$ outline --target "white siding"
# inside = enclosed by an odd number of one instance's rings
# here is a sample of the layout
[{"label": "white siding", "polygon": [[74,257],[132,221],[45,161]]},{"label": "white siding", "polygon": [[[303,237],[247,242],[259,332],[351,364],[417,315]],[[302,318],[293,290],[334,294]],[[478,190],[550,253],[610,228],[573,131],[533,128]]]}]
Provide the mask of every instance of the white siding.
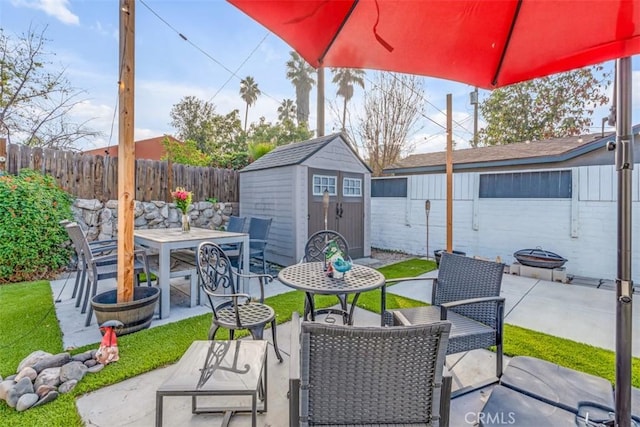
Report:
[{"label": "white siding", "polygon": [[[513,253],[519,249],[540,247],[557,253],[570,260],[565,264],[568,274],[614,280],[616,275],[617,241],[617,178],[614,166],[585,166],[573,168],[573,179],[577,184],[577,192],[572,199],[473,199],[477,190],[474,186],[475,173],[458,173],[454,174],[453,243],[454,249],[464,251],[468,254],[492,258],[499,256],[507,263],[513,262]],[[446,242],[446,182],[444,174],[408,177],[409,198],[372,198],[371,243],[374,247],[424,255],[426,251],[426,215],[424,209],[424,200],[431,199],[431,208],[429,219],[429,255],[433,258],[433,250],[445,248]],[[640,265],[640,205],[637,188],[639,183],[638,166],[634,169],[633,222],[633,265]],[[635,282],[640,276],[640,269],[633,269]],[[474,209],[476,213],[474,230]]]},{"label": "white siding", "polygon": [[289,265],[295,262],[294,233],[295,215],[300,215],[300,209],[307,209],[297,203],[295,191],[296,166],[291,166],[250,172],[244,172],[240,174],[240,215],[250,217],[273,218],[269,236],[269,242],[266,256],[269,261],[282,265]]}]

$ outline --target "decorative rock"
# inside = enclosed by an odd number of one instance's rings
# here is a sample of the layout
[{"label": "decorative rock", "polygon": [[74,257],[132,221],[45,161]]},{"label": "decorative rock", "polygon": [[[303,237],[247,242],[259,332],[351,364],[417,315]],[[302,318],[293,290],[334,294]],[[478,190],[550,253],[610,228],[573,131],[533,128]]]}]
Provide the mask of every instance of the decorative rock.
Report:
[{"label": "decorative rock", "polygon": [[52,391],[57,390],[54,386],[43,384],[36,389],[36,393],[41,399]]},{"label": "decorative rock", "polygon": [[71,358],[69,353],[60,353],[55,355],[44,358],[32,366],[35,371],[39,373],[48,368],[60,367],[69,362]]},{"label": "decorative rock", "polygon": [[23,368],[27,367],[31,367],[41,360],[46,357],[52,356],[53,354],[39,350],[33,352],[23,359],[19,364],[16,372],[20,372]]},{"label": "decorative rock", "polygon": [[18,382],[10,389],[8,390],[7,397],[6,401],[9,406],[15,408],[20,397],[28,393],[34,393],[34,388],[32,383],[29,378],[23,378]]},{"label": "decorative rock", "polygon": [[30,408],[37,402],[38,402],[39,398],[37,394],[33,393],[29,393],[22,395],[19,399],[16,405],[16,410],[21,412]]},{"label": "decorative rock", "polygon": [[86,210],[93,211],[98,210],[102,208],[102,204],[99,200],[95,199],[76,199],[74,203],[75,206],[81,209]]},{"label": "decorative rock", "polygon": [[73,361],[63,365],[60,369],[60,382],[64,383],[71,380],[76,380],[76,382],[82,379],[88,369],[82,362]]},{"label": "decorative rock", "polygon": [[5,380],[1,382],[0,383],[0,400],[6,400],[7,398],[7,394],[10,389],[14,387],[15,383],[15,381],[11,380]]},{"label": "decorative rock", "polygon": [[16,382],[20,380],[21,379],[26,377],[30,379],[30,381],[34,381],[38,375],[36,371],[31,367],[25,367],[17,374],[15,380]]},{"label": "decorative rock", "polygon": [[39,374],[34,383],[35,390],[41,385],[45,384],[46,385],[57,386],[61,383],[60,378],[60,367],[56,367],[50,368],[45,369]]},{"label": "decorative rock", "polygon": [[54,391],[51,391],[37,402],[33,407],[41,406],[42,405],[50,402],[56,399],[59,395],[58,391],[52,390]]},{"label": "decorative rock", "polygon": [[11,380],[15,381],[15,376],[16,378],[17,374],[13,374],[13,375],[8,376],[4,379],[7,380]]},{"label": "decorative rock", "polygon": [[88,368],[90,368],[96,365],[97,363],[98,362],[94,359],[89,359],[84,362],[84,365]]},{"label": "decorative rock", "polygon": [[92,355],[91,351],[85,351],[87,352],[80,353],[72,356],[71,359],[72,361],[85,362],[88,360],[92,359]]},{"label": "decorative rock", "polygon": [[104,365],[99,363],[97,363],[97,364],[89,368],[88,367],[88,372],[92,373],[96,373],[100,371],[104,368]]},{"label": "decorative rock", "polygon": [[68,380],[70,381],[63,382],[58,388],[59,393],[67,393],[73,389],[77,385],[78,381],[76,380]]}]

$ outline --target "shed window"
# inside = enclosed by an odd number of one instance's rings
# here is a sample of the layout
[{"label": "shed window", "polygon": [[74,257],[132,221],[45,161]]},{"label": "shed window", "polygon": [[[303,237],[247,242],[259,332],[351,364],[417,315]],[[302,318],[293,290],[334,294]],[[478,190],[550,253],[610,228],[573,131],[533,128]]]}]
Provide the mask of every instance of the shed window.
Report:
[{"label": "shed window", "polygon": [[480,175],[480,183],[479,198],[571,198],[572,175],[570,170],[562,170],[560,171],[522,172],[514,173],[492,174],[486,174]]},{"label": "shed window", "polygon": [[337,176],[313,175],[313,196],[322,196],[325,189],[328,191],[329,195],[337,196],[337,189],[336,191],[337,183]]},{"label": "shed window", "polygon": [[354,178],[343,178],[343,196],[350,197],[360,197],[362,194],[362,180]]}]

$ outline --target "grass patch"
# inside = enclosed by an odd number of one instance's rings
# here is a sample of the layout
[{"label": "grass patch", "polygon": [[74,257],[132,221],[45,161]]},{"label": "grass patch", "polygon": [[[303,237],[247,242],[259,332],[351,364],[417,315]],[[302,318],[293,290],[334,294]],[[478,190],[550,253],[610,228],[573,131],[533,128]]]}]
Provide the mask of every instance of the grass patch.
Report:
[{"label": "grass patch", "polygon": [[407,277],[415,277],[435,269],[436,265],[435,261],[414,258],[382,267],[378,269],[387,279],[391,279]]},{"label": "grass patch", "polygon": [[[74,401],[78,396],[176,362],[184,353],[192,341],[206,339],[210,324],[210,314],[200,316],[145,330],[118,338],[121,359],[96,374],[88,374],[71,393],[61,396],[52,403],[20,413],[0,401],[0,426],[35,426],[83,426]],[[53,307],[53,300],[49,283],[44,281],[0,286],[0,302],[3,308],[0,312],[0,374],[6,376],[14,373],[18,363],[30,352],[40,349],[54,353],[62,351],[62,339]],[[615,354],[611,351],[511,325],[505,325],[505,354],[510,356],[523,355],[535,357],[573,369],[599,376],[613,382],[615,378]],[[290,321],[293,311],[302,313],[304,305],[303,292],[293,291],[268,298],[265,302],[276,309],[278,324]],[[416,259],[394,264],[380,269],[387,278],[416,276],[436,267],[434,262]],[[362,293],[357,303],[360,307],[380,314],[380,290]],[[387,293],[387,308],[394,309],[422,306],[423,302]],[[634,387],[640,387],[640,359],[633,358],[632,382]],[[315,303],[319,309],[337,304],[335,296],[318,296]],[[73,350],[73,354],[98,347],[94,344]],[[223,339],[228,338],[228,331],[221,329],[216,338]],[[248,335],[241,332],[238,336]]]}]

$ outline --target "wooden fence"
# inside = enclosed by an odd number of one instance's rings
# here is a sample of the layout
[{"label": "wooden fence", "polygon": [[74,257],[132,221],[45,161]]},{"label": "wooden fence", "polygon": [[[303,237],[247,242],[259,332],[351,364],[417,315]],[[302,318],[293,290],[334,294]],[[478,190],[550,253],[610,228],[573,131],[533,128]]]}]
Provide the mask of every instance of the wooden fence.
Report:
[{"label": "wooden fence", "polygon": [[[117,199],[118,159],[113,157],[89,155],[65,151],[37,148],[30,148],[22,145],[6,144],[5,140],[0,138],[0,157],[7,157],[4,165],[0,161],[0,171],[4,170],[11,174],[16,174],[23,168],[33,169],[54,177],[61,188],[78,198],[105,200]],[[135,199],[141,201],[173,201],[169,192],[179,185],[193,192],[193,201],[201,201],[211,198],[224,202],[239,202],[238,172],[233,170],[205,167],[196,167],[179,164],[169,165],[166,161],[136,160],[136,170]]]}]

